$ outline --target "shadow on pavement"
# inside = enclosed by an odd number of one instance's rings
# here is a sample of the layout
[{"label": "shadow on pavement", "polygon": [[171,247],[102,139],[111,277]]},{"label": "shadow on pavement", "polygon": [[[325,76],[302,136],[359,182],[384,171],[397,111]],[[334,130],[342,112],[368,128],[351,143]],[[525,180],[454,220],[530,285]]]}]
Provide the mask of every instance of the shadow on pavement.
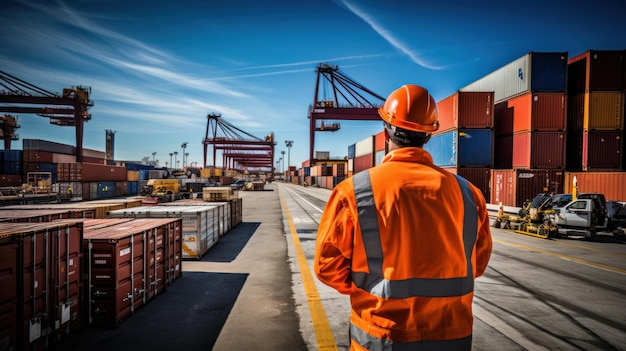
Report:
[{"label": "shadow on pavement", "polygon": [[261,223],[259,222],[242,222],[219,239],[218,243],[208,250],[200,260],[202,262],[232,262],[244,248],[251,237],[257,230]]},{"label": "shadow on pavement", "polygon": [[226,273],[184,272],[182,277],[178,279],[163,293],[139,309],[115,329],[87,328],[80,330],[55,346],[50,350],[84,350],[97,351],[112,350],[116,351],[133,350],[211,350],[249,274]]}]

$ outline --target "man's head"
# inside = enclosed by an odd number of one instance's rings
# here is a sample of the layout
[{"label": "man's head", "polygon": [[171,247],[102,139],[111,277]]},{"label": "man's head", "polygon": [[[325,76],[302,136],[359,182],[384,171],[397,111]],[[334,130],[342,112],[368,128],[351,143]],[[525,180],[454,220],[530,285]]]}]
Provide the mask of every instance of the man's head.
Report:
[{"label": "man's head", "polygon": [[383,105],[379,110],[379,114],[383,120],[386,133],[393,143],[401,147],[421,147],[427,142],[430,137],[431,133],[435,132],[439,127],[437,106],[435,100],[425,88],[415,85],[407,84],[392,92],[388,97]]}]

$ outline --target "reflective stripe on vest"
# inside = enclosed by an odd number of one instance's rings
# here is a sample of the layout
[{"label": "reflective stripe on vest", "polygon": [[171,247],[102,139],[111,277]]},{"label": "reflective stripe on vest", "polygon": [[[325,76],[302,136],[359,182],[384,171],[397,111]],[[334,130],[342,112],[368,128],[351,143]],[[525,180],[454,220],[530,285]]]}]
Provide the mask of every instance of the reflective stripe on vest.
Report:
[{"label": "reflective stripe on vest", "polygon": [[456,176],[461,189],[464,207],[463,239],[466,261],[467,277],[441,279],[433,278],[414,278],[403,280],[386,280],[383,276],[383,254],[376,210],[369,171],[367,170],[353,176],[353,180],[359,221],[366,255],[369,273],[365,272],[351,272],[352,280],[357,287],[366,291],[373,295],[385,298],[400,299],[414,297],[445,297],[462,296],[473,291],[474,283],[473,270],[471,258],[474,245],[477,236],[478,214],[469,184],[464,178]]},{"label": "reflective stripe on vest", "polygon": [[390,340],[386,340],[373,337],[352,324],[350,326],[350,338],[364,348],[371,351],[439,351],[443,350],[450,351],[462,351],[471,350],[472,342],[472,335],[460,339],[446,340],[426,340],[411,342],[395,342]]}]

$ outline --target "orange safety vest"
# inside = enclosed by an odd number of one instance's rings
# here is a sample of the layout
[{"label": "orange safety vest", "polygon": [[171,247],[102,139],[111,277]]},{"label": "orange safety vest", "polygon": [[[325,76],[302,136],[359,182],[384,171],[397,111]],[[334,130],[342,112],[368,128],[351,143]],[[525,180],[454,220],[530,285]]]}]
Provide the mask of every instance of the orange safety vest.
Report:
[{"label": "orange safety vest", "polygon": [[491,250],[491,240],[485,203],[479,191],[467,181],[433,165],[431,156],[421,148],[405,148],[391,152],[386,156],[381,165],[356,175],[333,190],[319,226],[315,265],[315,272],[321,281],[351,296],[352,310],[350,321],[351,349],[358,350],[471,350],[473,318],[471,309],[474,279],[485,271]]}]

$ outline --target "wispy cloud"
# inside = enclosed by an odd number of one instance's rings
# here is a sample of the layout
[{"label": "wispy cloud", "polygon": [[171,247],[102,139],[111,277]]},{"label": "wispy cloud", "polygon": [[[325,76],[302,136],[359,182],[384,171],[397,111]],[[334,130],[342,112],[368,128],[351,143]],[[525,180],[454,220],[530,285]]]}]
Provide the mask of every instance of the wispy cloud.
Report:
[{"label": "wispy cloud", "polygon": [[378,22],[374,17],[358,6],[347,0],[339,0],[346,8],[364,21],[385,40],[394,47],[407,56],[415,63],[425,68],[436,70],[441,70],[446,68],[449,66],[440,66],[432,64],[420,56],[420,54],[413,50],[406,44],[398,38],[388,29]]}]

